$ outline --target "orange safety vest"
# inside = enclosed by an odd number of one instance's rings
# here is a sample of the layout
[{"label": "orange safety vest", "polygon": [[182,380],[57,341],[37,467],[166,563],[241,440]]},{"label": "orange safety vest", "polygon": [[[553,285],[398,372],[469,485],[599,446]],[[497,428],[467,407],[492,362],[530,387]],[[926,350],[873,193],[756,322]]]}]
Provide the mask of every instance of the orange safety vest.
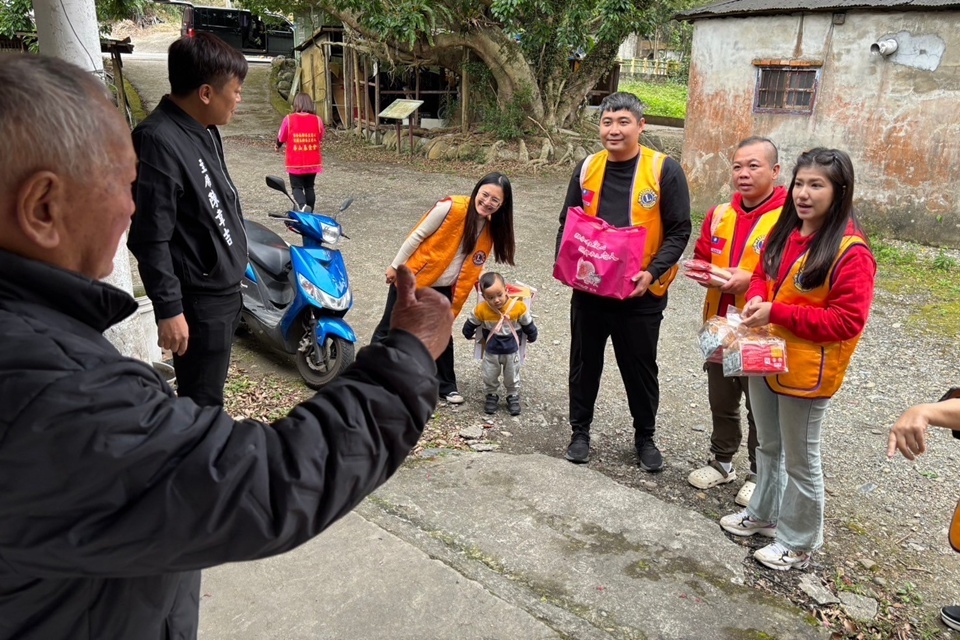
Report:
[{"label": "orange safety vest", "polygon": [[[818,343],[802,339],[783,327],[771,324],[771,332],[785,340],[788,372],[783,374],[765,377],[770,389],[779,394],[804,398],[831,398],[840,387],[851,357],[862,333],[843,341],[828,343]],[[775,289],[775,280],[768,278],[768,300],[787,304],[824,307],[830,290],[830,282],[837,263],[852,246],[866,243],[858,236],[849,235],[844,237],[830,271],[823,284],[812,290],[801,290],[797,285],[805,260],[806,252],[795,261],[779,289]]]},{"label": "orange safety vest", "polygon": [[[663,229],[660,213],[660,177],[665,155],[638,144],[640,153],[634,180],[631,211],[631,226],[643,226],[647,230],[642,262],[642,269],[646,270],[663,244]],[[585,158],[580,175],[580,185],[583,192],[583,210],[587,215],[596,216],[598,212],[604,173],[609,154],[604,150]],[[653,296],[662,297],[677,273],[679,267],[675,264],[649,286],[648,290]]]},{"label": "orange safety vest", "polygon": [[[747,237],[739,262],[735,265],[731,264],[732,246],[738,213],[728,202],[715,207],[711,221],[711,236],[725,240],[722,244],[714,241],[713,246],[720,245],[720,249],[711,249],[711,263],[724,269],[737,268],[753,273],[760,259],[760,254],[766,237],[779,217],[782,207],[775,208],[759,216]],[[720,303],[723,292],[716,288],[707,288],[703,311],[703,320],[720,314]],[[741,310],[746,303],[745,294],[735,295],[735,305]]]},{"label": "orange safety vest", "polygon": [[[452,201],[450,211],[438,229],[423,241],[405,263],[415,274],[418,288],[432,286],[454,260],[461,249],[465,221],[470,200],[470,196],[453,196],[446,198]],[[459,313],[465,301],[478,281],[484,265],[491,251],[493,243],[489,222],[483,228],[471,252],[464,258],[460,272],[453,286],[452,308],[455,316]],[[427,213],[421,219],[417,226],[426,218]]]},{"label": "orange safety vest", "polygon": [[288,132],[285,156],[287,169],[314,170],[319,172],[322,167],[320,121],[318,116],[308,113],[293,113],[288,115]]}]

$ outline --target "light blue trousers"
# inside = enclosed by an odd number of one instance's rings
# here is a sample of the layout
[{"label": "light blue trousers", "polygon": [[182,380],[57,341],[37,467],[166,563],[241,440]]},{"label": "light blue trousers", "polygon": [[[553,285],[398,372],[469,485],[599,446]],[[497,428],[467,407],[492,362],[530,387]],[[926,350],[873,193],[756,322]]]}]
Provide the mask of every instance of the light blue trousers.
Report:
[{"label": "light blue trousers", "polygon": [[757,485],[748,507],[748,513],[756,519],[777,523],[776,540],[789,549],[804,552],[812,551],[822,546],[825,498],[820,449],[822,419],[830,399],[808,399],[779,395],[770,390],[763,377],[751,377],[749,383],[751,403],[756,423],[759,444],[756,451],[757,473]]}]

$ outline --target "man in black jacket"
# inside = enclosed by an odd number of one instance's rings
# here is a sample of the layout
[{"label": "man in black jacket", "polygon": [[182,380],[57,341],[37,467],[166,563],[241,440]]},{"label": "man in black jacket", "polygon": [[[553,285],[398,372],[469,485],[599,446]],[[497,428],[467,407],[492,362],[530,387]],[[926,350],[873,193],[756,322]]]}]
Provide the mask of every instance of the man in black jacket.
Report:
[{"label": "man in black jacket", "polygon": [[574,289],[571,301],[571,340],[569,382],[570,420],[573,435],[565,457],[573,463],[586,463],[589,459],[590,431],[603,368],[604,353],[608,339],[612,340],[617,363],[625,387],[634,428],[634,443],[640,468],[648,472],[661,471],[664,460],[654,440],[659,399],[657,352],[660,327],[667,302],[667,289],[677,270],[676,265],[691,234],[690,203],[686,178],[678,162],[638,143],[643,128],[642,105],[634,95],[620,92],[605,97],[600,106],[600,136],[604,149],[583,159],[574,170],[562,209],[556,247],[558,252],[569,207],[578,207],[616,227],[643,226],[647,230],[645,247],[641,247],[643,268],[631,278],[637,285],[625,300],[598,296]]},{"label": "man in black jacket", "polygon": [[222,405],[233,337],[239,323],[241,306],[240,283],[247,261],[247,243],[238,194],[227,171],[218,125],[228,124],[240,99],[248,64],[242,54],[212,34],[202,33],[175,41],[169,48],[168,64],[171,92],[133,132],[133,142],[140,163],[134,189],[136,212],[129,233],[128,246],[137,259],[141,279],[155,309],[160,346],[173,352],[180,397],[190,397],[199,405]]},{"label": "man in black jacket", "polygon": [[185,640],[197,635],[200,568],[280,554],[315,536],[382,484],[397,468],[417,440],[434,406],[437,384],[434,361],[448,344],[453,317],[447,299],[429,289],[415,290],[414,274],[404,268],[397,276],[398,300],[387,340],[360,350],[356,362],[321,392],[272,424],[234,420],[218,407],[200,407],[190,399],[178,398],[148,364],[121,356],[101,333],[137,309],[130,295],[98,280],[111,272],[113,256],[134,210],[130,187],[135,177],[136,160],[126,125],[94,76],[63,61],[32,55],[0,56],[0,137],[7,146],[0,158],[0,449],[0,638],[21,640],[92,639]]}]

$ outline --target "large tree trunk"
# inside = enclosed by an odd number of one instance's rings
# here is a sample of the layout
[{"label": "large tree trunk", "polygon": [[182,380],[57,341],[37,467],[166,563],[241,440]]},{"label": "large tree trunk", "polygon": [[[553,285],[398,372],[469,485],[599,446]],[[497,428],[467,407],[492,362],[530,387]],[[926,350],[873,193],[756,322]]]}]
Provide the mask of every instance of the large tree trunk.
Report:
[{"label": "large tree trunk", "polygon": [[568,126],[576,120],[579,108],[586,99],[587,95],[605,73],[609,71],[618,51],[618,46],[611,44],[600,44],[595,47],[581,62],[577,70],[571,75],[563,92],[557,98],[556,118],[559,126]]}]

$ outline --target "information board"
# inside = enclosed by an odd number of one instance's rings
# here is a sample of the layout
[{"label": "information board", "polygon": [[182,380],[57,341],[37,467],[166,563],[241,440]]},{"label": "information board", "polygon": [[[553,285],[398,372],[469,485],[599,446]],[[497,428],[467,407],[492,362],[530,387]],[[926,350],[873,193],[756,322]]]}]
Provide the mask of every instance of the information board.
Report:
[{"label": "information board", "polygon": [[402,119],[406,118],[414,112],[423,104],[422,100],[397,99],[378,114],[380,118],[398,119]]}]

